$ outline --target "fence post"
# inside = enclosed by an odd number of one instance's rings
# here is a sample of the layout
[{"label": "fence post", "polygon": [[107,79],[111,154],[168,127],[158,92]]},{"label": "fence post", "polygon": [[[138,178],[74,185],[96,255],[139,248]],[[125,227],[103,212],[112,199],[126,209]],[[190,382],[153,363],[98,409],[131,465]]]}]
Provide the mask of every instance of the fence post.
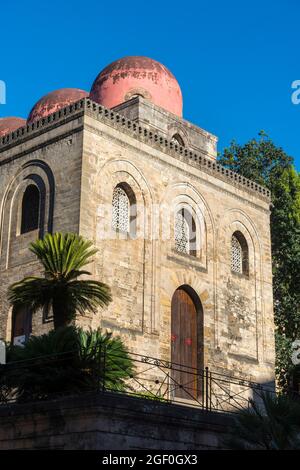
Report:
[{"label": "fence post", "polygon": [[97,380],[98,378],[97,383],[98,388],[97,392],[99,393],[101,388],[102,372],[101,356],[102,350],[102,344],[100,341],[98,356],[98,368],[97,375],[98,373]]},{"label": "fence post", "polygon": [[204,369],[201,369],[201,391],[202,403],[202,407],[204,410],[205,396],[205,374]]},{"label": "fence post", "polygon": [[104,344],[103,353],[103,377],[102,388],[102,392],[105,392],[105,384],[106,368],[106,348]]},{"label": "fence post", "polygon": [[209,410],[211,411],[212,407],[211,409],[212,401],[212,373],[213,372],[209,371]]},{"label": "fence post", "polygon": [[4,342],[5,341],[0,340],[0,364],[5,364],[6,362],[6,346]]},{"label": "fence post", "polygon": [[205,408],[207,412],[209,408],[209,371],[208,367],[205,367]]}]

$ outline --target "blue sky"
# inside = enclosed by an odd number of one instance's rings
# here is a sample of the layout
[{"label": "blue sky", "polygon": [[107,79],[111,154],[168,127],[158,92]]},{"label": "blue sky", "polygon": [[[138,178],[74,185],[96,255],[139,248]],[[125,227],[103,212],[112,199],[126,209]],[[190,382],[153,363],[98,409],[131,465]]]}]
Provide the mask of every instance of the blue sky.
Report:
[{"label": "blue sky", "polygon": [[94,79],[102,68],[117,58],[128,55],[145,55],[160,61],[170,69],[179,81],[183,93],[185,118],[219,136],[219,150],[228,145],[233,138],[242,143],[256,135],[262,128],[296,160],[296,166],[300,170],[300,144],[299,139],[300,105],[293,105],[291,83],[300,79],[299,42],[300,34],[300,2],[296,0],[226,1],[187,0],[180,2],[173,0],[144,2],[140,0],[104,2],[99,0],[71,1],[15,1],[2,3],[0,9],[0,44],[1,50],[0,79],[7,83],[7,104],[0,106],[0,117],[12,115],[26,117],[34,103],[43,95],[55,89],[65,87],[76,87],[89,90]]}]

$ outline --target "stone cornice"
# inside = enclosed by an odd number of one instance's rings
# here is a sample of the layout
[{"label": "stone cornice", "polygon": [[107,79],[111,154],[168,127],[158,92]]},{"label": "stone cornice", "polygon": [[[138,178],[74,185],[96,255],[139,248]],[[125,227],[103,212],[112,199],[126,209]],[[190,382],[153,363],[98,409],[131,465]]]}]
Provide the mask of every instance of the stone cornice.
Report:
[{"label": "stone cornice", "polygon": [[[269,199],[261,198],[254,193],[248,190],[244,187],[238,186],[227,180],[219,175],[217,179],[207,179],[206,176],[209,172],[202,172],[198,165],[192,161],[185,161],[184,157],[176,155],[176,161],[179,162],[185,163],[185,168],[181,165],[180,164],[180,169],[185,175],[190,177],[192,181],[200,181],[204,184],[209,186],[215,190],[217,190],[220,195],[223,194],[227,196],[232,197],[240,201],[247,202],[248,205],[261,211],[267,214],[270,214],[270,203]],[[96,123],[91,121],[84,123],[84,129],[93,133],[99,136],[105,136],[122,147],[126,147],[126,149],[129,145],[132,150],[136,150],[135,142],[129,143],[128,138],[125,142],[121,134],[117,134],[113,132],[109,132],[109,127],[104,135],[103,130],[98,128]],[[152,158],[157,158],[157,149],[152,146],[150,151],[144,147],[139,147],[139,152],[141,152],[148,157],[150,152]],[[169,160],[164,159],[164,163],[168,166],[165,168],[178,168],[176,162],[172,161],[173,155],[171,156],[169,151],[163,153],[171,157]],[[217,183],[222,179],[226,184],[230,183],[230,187]],[[86,149],[85,152],[88,155],[95,155]],[[248,194],[256,196],[254,200],[249,198]],[[237,188],[243,191],[234,191],[234,187],[239,187]],[[196,168],[198,172],[192,171],[192,166]],[[267,202],[267,207],[260,202]],[[189,172],[186,168],[189,167]]]},{"label": "stone cornice", "polygon": [[0,154],[5,151],[38,135],[48,131],[80,116],[85,114],[103,122],[108,125],[135,138],[176,158],[183,159],[187,163],[191,162],[205,172],[247,191],[268,202],[270,202],[271,193],[268,189],[226,168],[209,158],[187,148],[178,145],[150,130],[146,126],[142,126],[122,116],[116,112],[106,108],[92,101],[87,97],[44,118],[34,122],[0,138]]},{"label": "stone cornice", "polygon": [[0,138],[0,154],[15,146],[27,141],[50,130],[60,126],[77,118],[83,116],[85,108],[85,104],[84,100],[80,100],[80,101],[61,109],[50,115],[18,129]]},{"label": "stone cornice", "polygon": [[83,125],[76,126],[77,127],[52,138],[47,139],[47,141],[39,143],[35,145],[30,146],[24,150],[22,150],[16,154],[13,155],[6,158],[0,158],[0,167],[9,163],[17,159],[27,155],[35,152],[46,147],[49,147],[54,144],[62,140],[72,136],[77,133],[83,131]]}]

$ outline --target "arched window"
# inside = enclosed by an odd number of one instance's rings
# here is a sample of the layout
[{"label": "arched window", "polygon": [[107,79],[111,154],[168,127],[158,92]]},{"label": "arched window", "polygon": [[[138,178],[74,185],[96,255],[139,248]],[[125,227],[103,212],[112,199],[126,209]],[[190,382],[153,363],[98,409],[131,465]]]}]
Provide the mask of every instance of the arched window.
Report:
[{"label": "arched window", "polygon": [[193,218],[190,212],[187,209],[183,208],[176,213],[175,218],[174,230],[175,246],[175,250],[178,252],[191,255],[196,256],[196,226]]},{"label": "arched window", "polygon": [[145,98],[145,96],[141,93],[133,93],[135,94],[131,95],[130,99],[135,99],[133,98],[140,97]]},{"label": "arched window", "polygon": [[112,205],[112,227],[115,231],[133,234],[135,233],[136,211],[136,201],[134,193],[130,187],[127,183],[121,183],[116,186],[113,192]]},{"label": "arched window", "polygon": [[171,141],[172,143],[183,147],[185,146],[184,142],[181,136],[177,133],[172,136]]},{"label": "arched window", "polygon": [[32,316],[30,311],[25,307],[19,307],[13,309],[12,320],[12,344],[17,345],[22,345],[29,337],[31,333],[32,329]]},{"label": "arched window", "polygon": [[29,232],[38,229],[39,223],[40,198],[40,192],[36,185],[30,184],[26,189],[23,195],[22,203],[21,218],[21,231],[20,229],[21,234]]},{"label": "arched window", "polygon": [[231,242],[231,268],[232,272],[248,275],[249,271],[249,264],[248,245],[246,239],[242,233],[237,231],[232,235]]}]

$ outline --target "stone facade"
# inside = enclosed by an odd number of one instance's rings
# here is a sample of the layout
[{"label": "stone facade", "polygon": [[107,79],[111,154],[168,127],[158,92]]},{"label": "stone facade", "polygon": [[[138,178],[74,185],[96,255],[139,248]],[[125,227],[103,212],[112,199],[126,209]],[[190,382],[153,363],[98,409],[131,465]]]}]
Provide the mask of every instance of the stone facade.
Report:
[{"label": "stone facade", "polygon": [[[233,373],[264,384],[274,379],[274,338],[269,208],[271,196],[266,189],[216,164],[216,138],[203,130],[138,97],[110,111],[86,98],[0,139],[0,294],[0,337],[11,340],[11,310],[6,301],[7,286],[25,275],[38,273],[38,266],[27,245],[47,231],[72,231],[92,240],[99,250],[90,268],[94,277],[111,285],[113,302],[94,316],[78,317],[78,323],[88,326],[107,328],[121,335],[131,351],[167,360],[171,359],[171,301],[174,293],[179,286],[189,286],[200,300],[203,310],[204,364],[216,371]],[[123,236],[111,230],[111,207],[114,188],[120,183],[128,185],[134,193],[137,209],[135,237]],[[196,256],[175,252],[173,215],[170,206],[174,207],[189,206],[194,215],[198,242]],[[20,235],[20,206],[25,188],[32,181],[39,186],[42,197],[38,230]],[[237,231],[243,234],[248,246],[248,274],[231,272],[231,236]],[[52,327],[51,321],[43,319],[42,314],[33,316],[33,334],[42,333]],[[173,135],[180,135],[181,141],[172,140]]]}]

